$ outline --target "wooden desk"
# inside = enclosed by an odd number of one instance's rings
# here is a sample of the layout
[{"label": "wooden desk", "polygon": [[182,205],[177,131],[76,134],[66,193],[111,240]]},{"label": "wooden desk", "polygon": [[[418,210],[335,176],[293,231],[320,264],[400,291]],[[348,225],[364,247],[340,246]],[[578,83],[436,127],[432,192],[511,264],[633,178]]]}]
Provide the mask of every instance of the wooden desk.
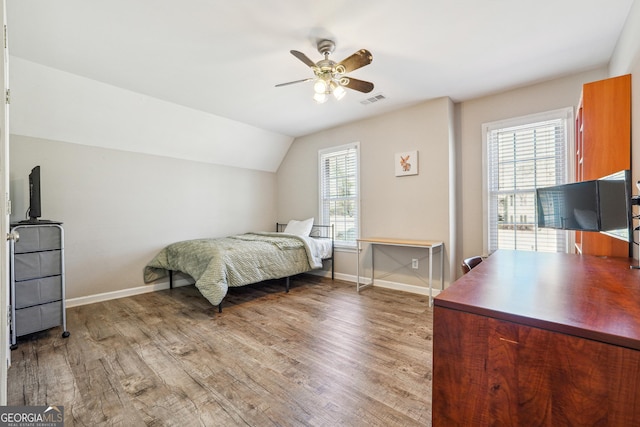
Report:
[{"label": "wooden desk", "polygon": [[[359,292],[360,288],[373,285],[374,281],[374,245],[381,245],[401,247],[423,248],[428,250],[429,258],[429,276],[428,280],[429,292],[429,305],[432,306],[433,302],[432,288],[433,274],[433,249],[438,247],[441,248],[440,256],[441,266],[441,290],[444,289],[444,249],[442,241],[418,240],[375,237],[357,239],[357,291]],[[368,243],[372,246],[371,255],[371,282],[368,284],[360,284],[360,261],[361,243]]]},{"label": "wooden desk", "polygon": [[434,302],[433,401],[433,426],[506,425],[534,425],[539,426],[584,425],[618,426],[637,425],[640,415],[640,270],[630,269],[631,259],[513,251],[498,251],[438,295]]}]

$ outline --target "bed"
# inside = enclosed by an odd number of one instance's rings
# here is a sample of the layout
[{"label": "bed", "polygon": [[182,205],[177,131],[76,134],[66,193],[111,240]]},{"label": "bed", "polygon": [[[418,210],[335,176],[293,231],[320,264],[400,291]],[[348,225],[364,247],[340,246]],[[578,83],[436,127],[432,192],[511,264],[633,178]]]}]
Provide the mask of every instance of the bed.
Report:
[{"label": "bed", "polygon": [[334,279],[334,237],[333,226],[313,224],[313,218],[303,221],[293,220],[286,224],[276,223],[276,232],[256,232],[218,238],[198,239],[173,243],[162,249],[144,268],[144,282],[150,283],[168,276],[171,289],[173,285],[173,272],[181,272],[193,277],[196,286],[204,297],[221,311],[222,301],[226,295],[229,287],[238,287],[273,279],[286,278],[286,292],[289,292],[289,278],[294,275],[322,268],[324,261],[331,261],[331,278]]}]

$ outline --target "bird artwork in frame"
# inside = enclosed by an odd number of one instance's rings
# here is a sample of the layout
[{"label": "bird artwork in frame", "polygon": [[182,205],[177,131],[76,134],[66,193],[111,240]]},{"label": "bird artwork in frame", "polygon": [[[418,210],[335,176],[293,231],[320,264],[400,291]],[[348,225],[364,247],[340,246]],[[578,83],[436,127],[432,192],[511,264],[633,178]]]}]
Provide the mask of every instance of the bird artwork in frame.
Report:
[{"label": "bird artwork in frame", "polygon": [[397,153],[395,155],[395,176],[418,175],[418,151],[414,150],[415,151],[409,151]]}]

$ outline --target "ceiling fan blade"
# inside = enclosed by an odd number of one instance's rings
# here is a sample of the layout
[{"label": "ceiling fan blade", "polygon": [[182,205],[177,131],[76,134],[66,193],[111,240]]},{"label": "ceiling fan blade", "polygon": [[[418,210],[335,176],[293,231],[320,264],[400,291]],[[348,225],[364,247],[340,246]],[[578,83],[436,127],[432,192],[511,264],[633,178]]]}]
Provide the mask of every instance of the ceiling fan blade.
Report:
[{"label": "ceiling fan blade", "polygon": [[348,88],[365,93],[368,93],[372,91],[374,87],[373,83],[349,77],[343,77],[340,81],[341,85]]},{"label": "ceiling fan blade", "polygon": [[308,66],[312,68],[316,68],[316,64],[303,53],[295,50],[292,50],[289,52],[293,55]]},{"label": "ceiling fan blade", "polygon": [[345,59],[336,65],[336,68],[342,68],[345,70],[340,73],[345,74],[362,67],[370,64],[373,58],[371,53],[365,49],[361,49]]},{"label": "ceiling fan blade", "polygon": [[303,79],[279,84],[275,85],[275,87],[280,87],[298,83],[312,81],[310,80],[314,80],[314,78],[305,78],[307,79]]}]

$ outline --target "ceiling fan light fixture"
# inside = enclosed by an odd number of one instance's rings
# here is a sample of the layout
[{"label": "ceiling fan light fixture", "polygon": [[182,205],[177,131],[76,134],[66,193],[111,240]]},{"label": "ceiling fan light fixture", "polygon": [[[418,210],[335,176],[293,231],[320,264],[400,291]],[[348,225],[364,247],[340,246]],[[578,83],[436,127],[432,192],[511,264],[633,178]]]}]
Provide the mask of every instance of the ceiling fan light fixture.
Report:
[{"label": "ceiling fan light fixture", "polygon": [[313,97],[314,100],[319,104],[321,104],[327,101],[328,97],[326,93],[315,93]]},{"label": "ceiling fan light fixture", "polygon": [[332,81],[330,85],[331,91],[336,100],[340,100],[345,96],[346,92],[344,88],[340,85],[333,81]]},{"label": "ceiling fan light fixture", "polygon": [[327,84],[325,80],[318,78],[314,83],[314,90],[316,94],[325,94],[328,90],[329,89]]}]

